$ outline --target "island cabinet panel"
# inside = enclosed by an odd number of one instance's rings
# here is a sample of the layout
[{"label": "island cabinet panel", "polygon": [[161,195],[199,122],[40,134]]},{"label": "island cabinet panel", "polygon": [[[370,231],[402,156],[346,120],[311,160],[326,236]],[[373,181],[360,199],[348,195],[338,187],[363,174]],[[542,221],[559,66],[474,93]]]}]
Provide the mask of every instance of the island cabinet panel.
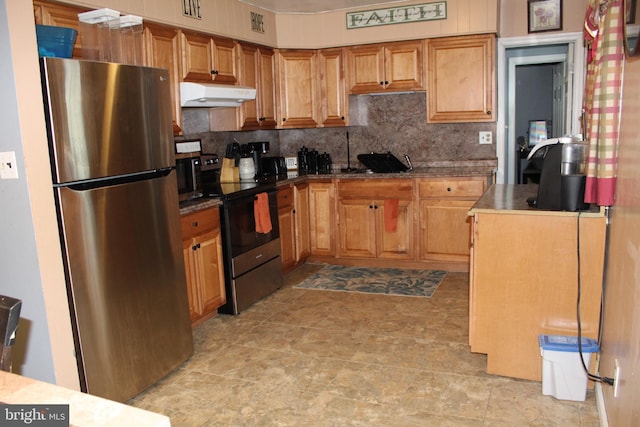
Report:
[{"label": "island cabinet panel", "polygon": [[427,113],[427,121],[431,123],[466,122],[488,122],[495,121],[495,73],[494,69],[495,55],[495,35],[483,35],[430,39],[425,41],[427,46],[428,82],[427,96],[428,100]]},{"label": "island cabinet panel", "polygon": [[482,195],[485,190],[487,181],[485,177],[440,177],[418,179],[419,213],[419,256],[421,260],[432,260],[468,263],[470,251],[471,220],[468,216],[468,212],[471,207]]},{"label": "island cabinet panel", "polygon": [[222,253],[222,243],[220,227],[219,207],[212,207],[181,216],[181,225],[185,266],[187,282],[188,299],[192,324],[195,325],[217,314],[217,309],[226,302],[226,297],[224,279],[224,271]]},{"label": "island cabinet panel", "polygon": [[[538,334],[577,335],[578,327],[576,310],[578,294],[580,288],[580,312],[582,335],[594,339],[598,338],[606,227],[606,217],[598,213],[579,214],[571,212],[538,211],[527,209],[525,200],[521,200],[522,210],[509,210],[488,208],[498,195],[492,188],[471,211],[473,220],[473,242],[470,278],[470,297],[469,340],[471,351],[487,354],[487,373],[537,381],[541,381],[541,358],[538,340]],[[511,204],[508,198],[501,205]]]},{"label": "island cabinet panel", "polygon": [[311,256],[331,257],[335,256],[336,250],[335,234],[336,226],[336,220],[335,193],[334,184],[330,181],[323,182],[311,181],[309,184],[309,220],[310,245],[310,252]]},{"label": "island cabinet panel", "polygon": [[391,179],[366,181],[358,180],[339,180],[338,185],[338,224],[339,234],[338,257],[401,259],[410,260],[414,258],[414,222],[413,179]]}]

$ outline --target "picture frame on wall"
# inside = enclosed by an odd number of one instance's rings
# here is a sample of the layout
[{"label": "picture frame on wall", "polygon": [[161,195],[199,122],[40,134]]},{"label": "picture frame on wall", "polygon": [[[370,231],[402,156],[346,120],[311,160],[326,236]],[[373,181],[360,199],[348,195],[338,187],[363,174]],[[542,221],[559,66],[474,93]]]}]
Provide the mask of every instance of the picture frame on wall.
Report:
[{"label": "picture frame on wall", "polygon": [[562,30],[562,0],[528,0],[528,32],[532,33],[548,31],[557,31]]}]

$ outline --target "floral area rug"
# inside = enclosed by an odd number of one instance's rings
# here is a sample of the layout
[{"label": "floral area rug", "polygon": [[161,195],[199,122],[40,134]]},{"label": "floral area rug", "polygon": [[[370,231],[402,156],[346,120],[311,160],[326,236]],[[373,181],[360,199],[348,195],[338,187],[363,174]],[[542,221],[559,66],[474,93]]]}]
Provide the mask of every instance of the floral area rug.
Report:
[{"label": "floral area rug", "polygon": [[297,288],[367,293],[384,294],[402,296],[425,297],[431,297],[446,275],[447,271],[433,270],[414,270],[410,269],[353,267],[333,265],[325,265],[318,271],[298,285],[293,287]]}]

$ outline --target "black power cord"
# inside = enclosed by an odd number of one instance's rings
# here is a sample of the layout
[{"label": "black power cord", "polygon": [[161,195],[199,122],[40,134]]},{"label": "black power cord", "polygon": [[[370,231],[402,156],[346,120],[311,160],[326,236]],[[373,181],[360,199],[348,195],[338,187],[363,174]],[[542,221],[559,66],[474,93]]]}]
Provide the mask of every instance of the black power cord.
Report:
[{"label": "black power cord", "polygon": [[[581,248],[580,239],[580,222],[581,212],[578,212],[577,221],[577,277],[577,323],[577,329],[578,335],[577,337],[580,360],[584,371],[589,379],[594,381],[608,384],[612,386],[614,385],[614,378],[597,376],[590,373],[584,361],[583,355],[582,344],[581,309],[580,311],[581,295],[581,263],[580,246]],[[604,288],[601,299],[600,316],[601,322],[602,324],[602,312],[604,308],[601,300],[604,298]],[[608,219],[607,221],[607,237],[608,235]],[[605,238],[605,253],[607,243]]]}]

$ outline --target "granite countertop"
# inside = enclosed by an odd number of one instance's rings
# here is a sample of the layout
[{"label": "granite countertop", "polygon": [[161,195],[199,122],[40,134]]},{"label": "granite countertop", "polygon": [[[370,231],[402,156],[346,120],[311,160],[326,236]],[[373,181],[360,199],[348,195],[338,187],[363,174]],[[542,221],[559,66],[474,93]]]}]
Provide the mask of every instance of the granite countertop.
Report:
[{"label": "granite countertop", "polygon": [[[300,174],[290,171],[286,177],[277,178],[275,182],[278,188],[310,181],[323,181],[335,179],[402,179],[425,178],[446,176],[453,177],[480,176],[491,177],[491,182],[498,163],[493,159],[485,160],[453,161],[439,161],[415,168],[407,172],[391,173],[366,173],[360,170],[348,172],[338,170],[327,174]],[[180,214],[184,215],[199,210],[222,205],[220,199],[204,197],[180,203]]]},{"label": "granite countertop", "polygon": [[0,371],[0,401],[6,404],[35,405],[69,405],[69,425],[74,426],[109,427],[131,426],[150,427],[171,427],[170,419],[166,416],[87,394],[3,371]]},{"label": "granite countertop", "polygon": [[[469,216],[478,213],[524,214],[539,215],[572,216],[577,215],[577,212],[562,211],[554,211],[542,210],[529,207],[527,201],[528,198],[537,196],[538,189],[538,185],[534,184],[493,184],[485,193],[472,207],[469,212]],[[596,207],[592,207],[589,211],[581,212],[581,215],[588,216],[600,216],[604,215],[604,208]]]}]

